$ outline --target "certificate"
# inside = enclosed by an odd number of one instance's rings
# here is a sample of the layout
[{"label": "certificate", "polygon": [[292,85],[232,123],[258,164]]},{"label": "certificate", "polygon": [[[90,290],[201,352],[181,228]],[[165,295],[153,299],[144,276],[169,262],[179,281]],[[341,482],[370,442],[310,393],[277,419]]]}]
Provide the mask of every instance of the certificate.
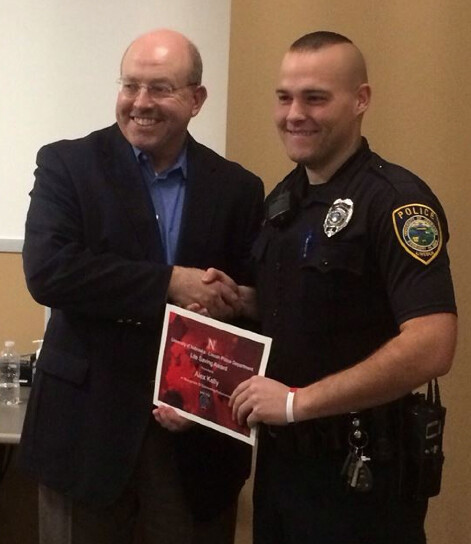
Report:
[{"label": "certificate", "polygon": [[228,407],[229,398],[237,385],[255,375],[264,375],[271,345],[270,338],[183,309],[167,303],[166,308],[156,374],[154,397],[154,405],[166,404],[174,408],[180,415],[229,435],[252,445],[255,441],[255,429],[240,425],[232,419],[232,410]]}]

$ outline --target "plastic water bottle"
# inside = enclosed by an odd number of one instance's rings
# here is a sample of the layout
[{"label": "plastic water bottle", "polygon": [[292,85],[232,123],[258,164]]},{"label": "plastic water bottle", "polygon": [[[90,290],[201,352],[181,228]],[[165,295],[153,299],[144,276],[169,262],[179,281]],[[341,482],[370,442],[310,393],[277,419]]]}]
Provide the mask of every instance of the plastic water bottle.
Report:
[{"label": "plastic water bottle", "polygon": [[20,373],[20,356],[15,350],[15,341],[5,341],[5,346],[0,355],[0,403],[8,405],[17,405],[20,401],[20,385],[19,381]]}]

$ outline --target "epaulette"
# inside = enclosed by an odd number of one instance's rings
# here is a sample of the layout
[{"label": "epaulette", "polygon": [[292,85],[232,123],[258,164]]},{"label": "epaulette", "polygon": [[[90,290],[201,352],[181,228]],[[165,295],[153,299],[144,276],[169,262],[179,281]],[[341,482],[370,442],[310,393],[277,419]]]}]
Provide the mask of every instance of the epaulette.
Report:
[{"label": "epaulette", "polygon": [[415,174],[402,166],[389,162],[385,160],[375,153],[373,152],[369,166],[370,171],[375,175],[381,178],[385,181],[397,191],[401,192],[405,189],[407,191],[411,184],[417,186],[418,185],[429,190],[425,183]]}]

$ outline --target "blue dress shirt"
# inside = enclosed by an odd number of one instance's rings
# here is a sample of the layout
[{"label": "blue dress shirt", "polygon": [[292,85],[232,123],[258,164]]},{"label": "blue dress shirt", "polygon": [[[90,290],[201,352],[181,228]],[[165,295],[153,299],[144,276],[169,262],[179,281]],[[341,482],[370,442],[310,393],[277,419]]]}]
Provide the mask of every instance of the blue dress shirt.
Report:
[{"label": "blue dress shirt", "polygon": [[185,145],[174,164],[162,172],[155,172],[151,160],[147,154],[135,147],[133,148],[152,200],[166,257],[167,264],[174,264],[177,250],[184,201],[186,189],[187,171],[187,150]]}]

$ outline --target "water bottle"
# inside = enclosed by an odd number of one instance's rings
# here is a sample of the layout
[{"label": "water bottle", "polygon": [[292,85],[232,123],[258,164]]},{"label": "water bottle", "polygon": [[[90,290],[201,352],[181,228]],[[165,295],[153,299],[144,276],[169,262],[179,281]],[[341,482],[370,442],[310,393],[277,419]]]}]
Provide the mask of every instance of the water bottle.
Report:
[{"label": "water bottle", "polygon": [[15,341],[5,341],[5,346],[0,355],[0,403],[8,405],[17,405],[20,401],[20,385],[19,381],[20,373],[20,356],[15,350]]}]

